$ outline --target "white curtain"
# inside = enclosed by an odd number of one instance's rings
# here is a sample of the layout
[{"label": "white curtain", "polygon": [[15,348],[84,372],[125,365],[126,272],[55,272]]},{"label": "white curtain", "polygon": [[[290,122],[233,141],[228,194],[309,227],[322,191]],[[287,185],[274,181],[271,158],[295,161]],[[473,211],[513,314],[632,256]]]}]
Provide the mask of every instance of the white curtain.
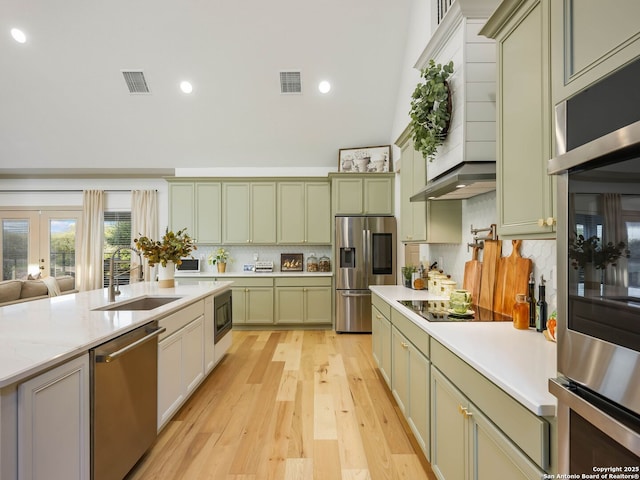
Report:
[{"label": "white curtain", "polygon": [[[602,195],[604,219],[603,238],[603,244],[610,242],[615,245],[623,241],[628,249],[628,238],[626,225],[622,217],[621,194],[606,193]],[[607,266],[605,272],[605,284],[621,287],[628,287],[628,260],[623,256],[616,261],[616,265],[611,265]]]},{"label": "white curtain", "polygon": [[82,225],[80,235],[80,241],[77,265],[76,280],[77,288],[81,291],[103,288],[103,240],[104,218],[104,191],[98,190],[84,190],[83,195],[83,202]]},{"label": "white curtain", "polygon": [[[141,236],[146,236],[154,240],[158,240],[158,223],[157,200],[157,190],[133,190],[131,199],[132,219],[132,240]],[[143,257],[144,271],[144,279],[148,281],[153,279],[152,272],[153,269],[148,266],[148,262]],[[139,261],[137,256],[132,255],[132,268],[138,265]],[[132,271],[131,281],[137,281],[137,276]]]}]

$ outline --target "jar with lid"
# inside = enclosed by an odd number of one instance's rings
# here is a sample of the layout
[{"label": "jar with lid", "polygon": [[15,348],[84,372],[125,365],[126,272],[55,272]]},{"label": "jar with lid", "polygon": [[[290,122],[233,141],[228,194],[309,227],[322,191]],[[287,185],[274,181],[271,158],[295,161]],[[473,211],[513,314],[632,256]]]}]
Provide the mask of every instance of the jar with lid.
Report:
[{"label": "jar with lid", "polygon": [[320,257],[319,262],[319,271],[322,272],[331,272],[331,262],[329,257],[325,255],[324,255]]},{"label": "jar with lid", "polygon": [[516,301],[513,307],[512,312],[513,326],[517,329],[529,329],[529,305],[528,298],[526,294],[516,294]]},{"label": "jar with lid", "polygon": [[315,253],[310,253],[310,255],[308,256],[306,264],[308,273],[309,272],[317,272],[319,268],[318,259],[315,255]]}]

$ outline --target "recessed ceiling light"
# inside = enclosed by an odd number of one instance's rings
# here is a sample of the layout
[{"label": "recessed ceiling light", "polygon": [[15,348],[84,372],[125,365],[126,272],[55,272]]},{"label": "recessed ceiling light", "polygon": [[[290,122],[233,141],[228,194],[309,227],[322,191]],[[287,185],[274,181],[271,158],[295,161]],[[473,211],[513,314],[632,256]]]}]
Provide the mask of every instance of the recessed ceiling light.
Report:
[{"label": "recessed ceiling light", "polygon": [[326,81],[321,81],[318,86],[319,91],[324,94],[328,93],[331,89],[331,85],[330,82]]},{"label": "recessed ceiling light", "polygon": [[11,34],[15,41],[19,43],[25,43],[26,41],[26,37],[25,33],[21,30],[16,28],[12,28],[11,30]]},{"label": "recessed ceiling light", "polygon": [[193,87],[191,83],[187,81],[182,81],[180,84],[180,88],[184,93],[188,94],[192,93],[193,89]]}]

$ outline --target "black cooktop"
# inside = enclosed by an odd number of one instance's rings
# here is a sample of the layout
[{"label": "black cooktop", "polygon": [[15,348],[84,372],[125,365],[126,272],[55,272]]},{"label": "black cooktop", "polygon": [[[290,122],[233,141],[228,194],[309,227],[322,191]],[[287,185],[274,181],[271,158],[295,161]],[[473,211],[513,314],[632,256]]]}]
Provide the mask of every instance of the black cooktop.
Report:
[{"label": "black cooktop", "polygon": [[481,308],[473,304],[471,310],[466,314],[461,315],[445,309],[439,306],[434,306],[440,302],[433,302],[418,300],[398,300],[399,303],[407,307],[427,320],[431,322],[479,322],[510,321],[513,319],[505,315],[494,312],[492,310]]}]

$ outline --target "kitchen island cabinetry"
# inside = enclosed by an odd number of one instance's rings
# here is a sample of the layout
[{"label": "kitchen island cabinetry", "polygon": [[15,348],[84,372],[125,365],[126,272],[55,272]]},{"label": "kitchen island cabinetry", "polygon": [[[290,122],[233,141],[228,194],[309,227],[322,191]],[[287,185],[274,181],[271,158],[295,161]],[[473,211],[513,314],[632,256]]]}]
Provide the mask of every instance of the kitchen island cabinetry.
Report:
[{"label": "kitchen island cabinetry", "polygon": [[[18,480],[43,480],[47,479],[84,480],[90,477],[90,440],[89,355],[85,354],[22,383],[18,388]],[[10,478],[0,470],[1,478]]]},{"label": "kitchen island cabinetry", "polygon": [[182,405],[204,377],[204,361],[205,357],[204,340],[205,336],[204,327],[204,299],[187,307],[181,311],[168,316],[160,320],[159,325],[166,328],[166,332],[160,335],[158,346],[158,430],[160,430]]},{"label": "kitchen island cabinetry", "polygon": [[201,181],[197,182],[181,182],[169,182],[169,228],[174,232],[187,227],[187,232],[201,244],[219,244],[222,238],[221,231],[221,186],[220,182]]},{"label": "kitchen island cabinetry", "polygon": [[394,215],[394,173],[380,173],[364,174],[338,173],[330,175],[332,186],[332,209],[333,215]]},{"label": "kitchen island cabinetry", "polygon": [[330,185],[328,181],[306,181],[292,182],[278,182],[278,214],[277,243],[282,244],[331,244],[331,200]]},{"label": "kitchen island cabinetry", "polygon": [[496,188],[498,219],[498,232],[502,238],[555,238],[555,177],[547,175],[547,162],[552,156],[552,127],[550,53],[550,0],[509,0],[502,2],[479,33],[495,39],[498,51],[498,91],[497,95],[498,115],[497,180]]},{"label": "kitchen island cabinetry", "polygon": [[223,244],[276,244],[276,182],[225,182],[222,186],[222,203],[223,207],[222,220]]},{"label": "kitchen island cabinetry", "polygon": [[309,278],[275,278],[275,324],[331,324],[332,316],[332,282],[330,277],[313,277]]}]

